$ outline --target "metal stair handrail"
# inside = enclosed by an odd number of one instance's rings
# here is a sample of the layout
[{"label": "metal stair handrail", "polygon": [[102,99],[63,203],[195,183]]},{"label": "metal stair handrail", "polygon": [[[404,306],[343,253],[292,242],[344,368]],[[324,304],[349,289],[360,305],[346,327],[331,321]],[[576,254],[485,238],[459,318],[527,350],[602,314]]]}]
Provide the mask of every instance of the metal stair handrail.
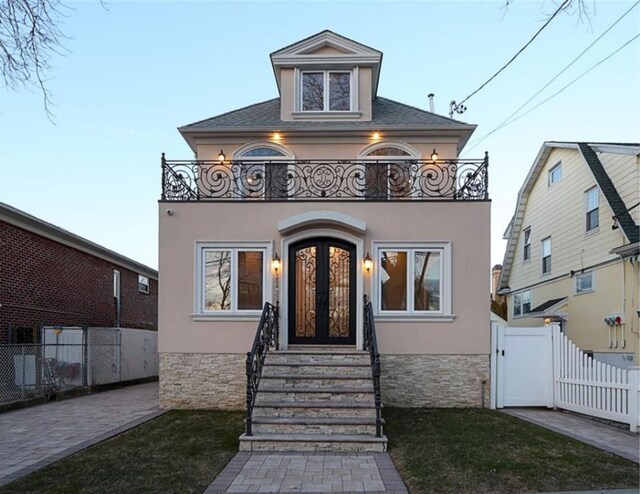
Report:
[{"label": "metal stair handrail", "polygon": [[376,415],[376,437],[382,437],[382,419],[381,412],[382,408],[381,399],[380,376],[381,372],[380,356],[378,348],[374,317],[372,303],[368,299],[367,295],[364,295],[364,346],[365,350],[369,351],[371,364],[374,391],[374,395]]},{"label": "metal stair handrail", "polygon": [[247,352],[246,367],[247,386],[246,395],[247,414],[246,419],[246,436],[252,436],[252,415],[256,397],[264,363],[269,349],[278,347],[279,332],[279,306],[266,302],[264,306],[253,343],[251,351]]}]

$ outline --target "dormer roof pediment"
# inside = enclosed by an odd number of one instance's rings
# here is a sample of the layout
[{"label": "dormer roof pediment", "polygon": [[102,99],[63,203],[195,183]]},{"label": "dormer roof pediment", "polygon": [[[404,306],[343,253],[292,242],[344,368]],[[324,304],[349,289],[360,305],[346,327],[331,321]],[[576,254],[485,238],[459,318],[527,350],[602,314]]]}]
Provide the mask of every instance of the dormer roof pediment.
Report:
[{"label": "dormer roof pediment", "polygon": [[276,51],[270,55],[279,91],[281,82],[280,69],[295,67],[306,69],[321,68],[334,68],[360,66],[367,66],[372,68],[373,74],[373,95],[376,95],[382,57],[382,52],[347,38],[331,31],[326,30]]}]

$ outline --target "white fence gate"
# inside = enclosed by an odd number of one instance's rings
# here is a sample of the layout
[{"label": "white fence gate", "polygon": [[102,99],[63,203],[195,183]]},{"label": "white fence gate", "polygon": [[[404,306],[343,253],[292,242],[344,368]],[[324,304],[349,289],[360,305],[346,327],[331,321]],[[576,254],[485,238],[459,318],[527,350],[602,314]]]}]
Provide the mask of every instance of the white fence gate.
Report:
[{"label": "white fence gate", "polygon": [[637,432],[640,420],[640,368],[622,369],[596,361],[581,350],[561,331],[558,325],[545,326],[537,328],[517,328],[503,327],[492,323],[491,386],[491,408],[510,406],[539,406],[556,407],[602,418],[628,423],[632,431]]},{"label": "white fence gate", "polygon": [[511,328],[507,327],[498,332],[498,346],[500,350],[497,356],[497,365],[500,370],[499,377],[497,403],[498,407],[509,406],[553,406],[553,380],[552,337],[549,328]]}]

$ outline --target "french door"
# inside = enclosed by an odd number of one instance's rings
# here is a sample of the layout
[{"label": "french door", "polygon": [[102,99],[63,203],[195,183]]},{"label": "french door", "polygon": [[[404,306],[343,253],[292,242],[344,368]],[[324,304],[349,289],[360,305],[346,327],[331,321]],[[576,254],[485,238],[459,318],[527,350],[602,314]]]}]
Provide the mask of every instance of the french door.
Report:
[{"label": "french door", "polygon": [[340,240],[327,238],[305,240],[292,245],[289,250],[289,291],[288,296],[289,344],[355,344],[356,306],[356,250],[354,245]]}]

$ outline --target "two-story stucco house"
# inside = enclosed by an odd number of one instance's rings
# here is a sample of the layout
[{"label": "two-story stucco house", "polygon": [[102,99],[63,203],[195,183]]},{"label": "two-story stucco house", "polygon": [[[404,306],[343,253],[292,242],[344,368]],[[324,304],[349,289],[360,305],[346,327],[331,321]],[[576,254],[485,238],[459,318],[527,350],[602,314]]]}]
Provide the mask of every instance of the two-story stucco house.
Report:
[{"label": "two-story stucco house", "polygon": [[640,159],[640,144],[560,142],[544,142],[519,193],[515,214],[505,234],[508,241],[500,283],[500,293],[508,294],[509,326],[540,326],[544,322],[557,322],[575,344],[598,359],[619,367],[638,365],[639,331],[639,269],[638,265],[640,210]]},{"label": "two-story stucco house", "polygon": [[160,237],[160,401],[164,408],[248,408],[248,429],[242,443],[244,449],[329,449],[360,450],[384,448],[379,404],[399,406],[481,407],[489,372],[489,324],[488,285],[490,204],[487,191],[487,158],[463,161],[456,159],[476,127],[377,95],[383,53],[328,30],[271,53],[278,97],[178,128],[195,155],[196,161],[162,160],[163,188],[159,209]]}]

